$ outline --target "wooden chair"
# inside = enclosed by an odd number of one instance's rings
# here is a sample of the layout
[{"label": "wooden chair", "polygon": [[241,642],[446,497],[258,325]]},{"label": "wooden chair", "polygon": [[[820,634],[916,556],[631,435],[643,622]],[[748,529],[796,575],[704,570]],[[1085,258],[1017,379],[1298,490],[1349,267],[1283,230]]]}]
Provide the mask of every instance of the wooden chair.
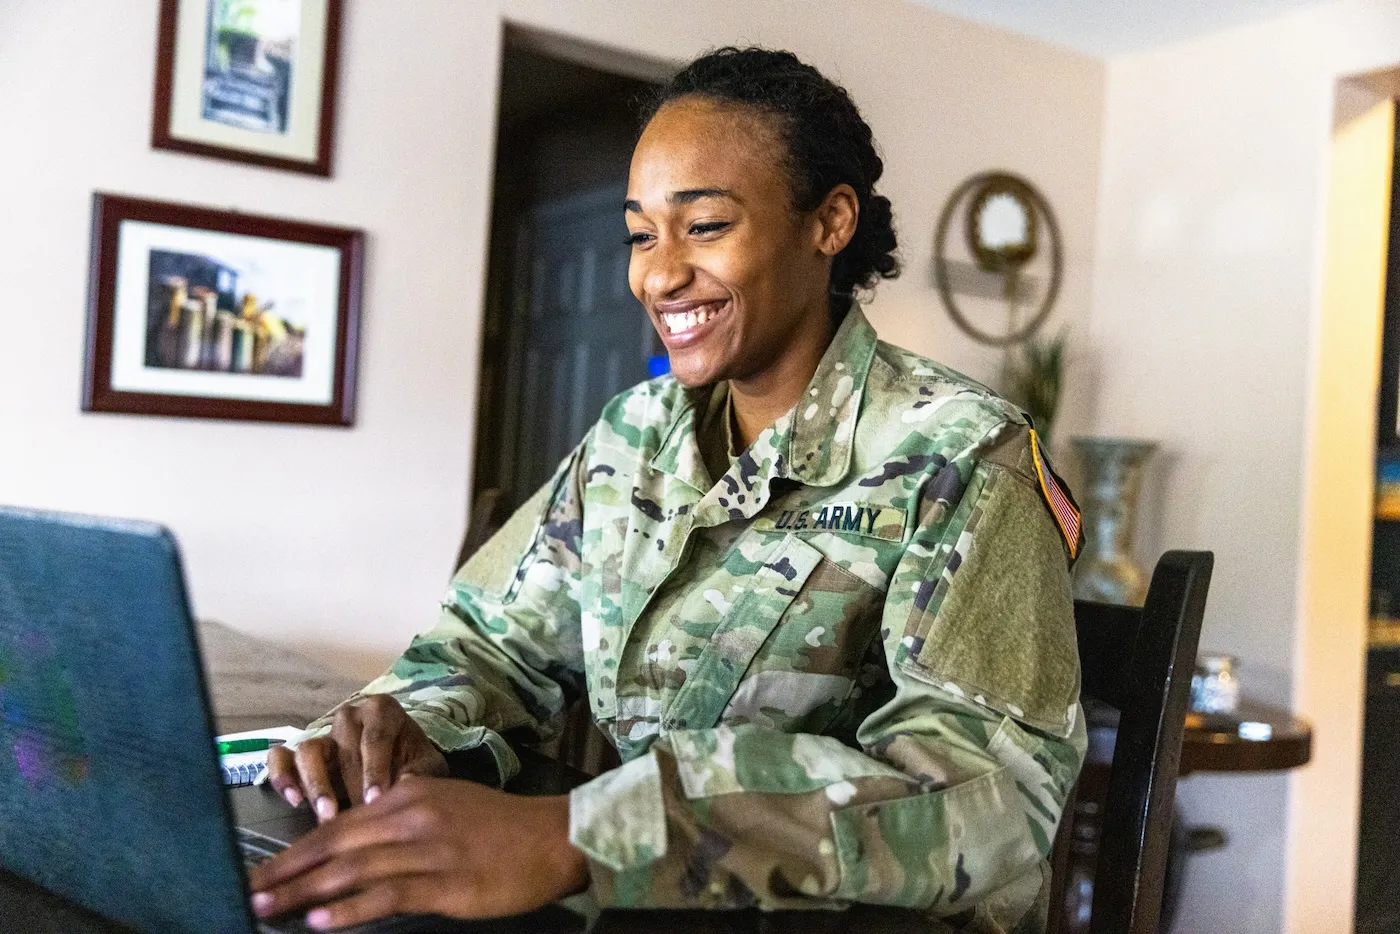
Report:
[{"label": "wooden chair", "polygon": [[[1119,713],[1116,744],[1102,802],[1093,802],[1100,820],[1088,932],[1092,934],[1158,934],[1172,825],[1174,797],[1191,682],[1213,562],[1210,552],[1171,551],[1163,555],[1156,567],[1142,608],[1075,601],[1075,615],[1082,674],[1082,698],[1111,707]],[[1055,843],[1050,930],[1061,934],[1079,926],[1065,920],[1065,884],[1075,808],[1072,798]]]},{"label": "wooden chair", "polygon": [[497,488],[489,488],[479,492],[473,499],[467,526],[453,569],[454,573],[489,539],[503,526],[510,516],[508,497],[505,491]]}]

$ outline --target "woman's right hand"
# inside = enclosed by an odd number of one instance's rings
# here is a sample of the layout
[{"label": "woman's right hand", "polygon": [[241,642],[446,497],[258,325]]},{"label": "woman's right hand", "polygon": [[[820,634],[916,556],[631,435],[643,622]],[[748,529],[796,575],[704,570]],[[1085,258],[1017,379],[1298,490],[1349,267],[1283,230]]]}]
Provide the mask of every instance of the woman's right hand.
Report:
[{"label": "woman's right hand", "polygon": [[339,790],[354,805],[371,802],[405,775],[446,776],[449,772],[445,757],[393,696],[377,694],[336,710],[330,735],[305,740],[292,749],[281,746],[273,747],[268,754],[268,781],[294,807],[307,800],[322,823],[339,812]]}]

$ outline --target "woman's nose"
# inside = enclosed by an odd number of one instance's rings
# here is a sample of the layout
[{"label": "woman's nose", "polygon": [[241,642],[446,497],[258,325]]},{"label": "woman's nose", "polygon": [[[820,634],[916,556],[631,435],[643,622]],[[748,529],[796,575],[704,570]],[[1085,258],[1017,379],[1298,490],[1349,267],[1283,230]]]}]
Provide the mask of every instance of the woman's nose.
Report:
[{"label": "woman's nose", "polygon": [[665,298],[687,285],[693,273],[682,245],[663,235],[656,243],[652,249],[646,252],[644,260],[646,264],[643,280],[647,295],[654,298]]}]

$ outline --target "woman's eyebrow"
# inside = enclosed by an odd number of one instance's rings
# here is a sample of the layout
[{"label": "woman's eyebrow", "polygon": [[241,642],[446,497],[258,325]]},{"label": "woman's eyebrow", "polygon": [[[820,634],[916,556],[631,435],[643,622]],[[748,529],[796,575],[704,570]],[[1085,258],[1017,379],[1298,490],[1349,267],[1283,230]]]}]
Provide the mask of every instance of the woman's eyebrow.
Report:
[{"label": "woman's eyebrow", "polygon": [[[690,204],[705,198],[721,198],[730,200],[742,204],[742,199],[728,189],[718,188],[696,188],[674,191],[666,199],[673,204]],[[624,211],[639,214],[644,212],[639,200],[629,199],[624,202]]]},{"label": "woman's eyebrow", "polygon": [[731,190],[720,188],[698,188],[675,191],[667,198],[674,204],[690,204],[705,198],[722,198],[739,202],[740,200]]}]

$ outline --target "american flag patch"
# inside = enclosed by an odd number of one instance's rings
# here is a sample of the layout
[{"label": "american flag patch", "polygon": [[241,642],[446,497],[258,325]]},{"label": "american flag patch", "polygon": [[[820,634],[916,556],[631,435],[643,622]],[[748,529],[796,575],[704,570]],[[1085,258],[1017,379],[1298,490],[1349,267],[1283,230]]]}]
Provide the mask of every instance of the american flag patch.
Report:
[{"label": "american flag patch", "polygon": [[1068,546],[1071,560],[1076,559],[1080,545],[1081,514],[1072,496],[1056,474],[1043,454],[1037,432],[1033,428],[1030,433],[1032,455],[1041,490],[1053,516]]}]

